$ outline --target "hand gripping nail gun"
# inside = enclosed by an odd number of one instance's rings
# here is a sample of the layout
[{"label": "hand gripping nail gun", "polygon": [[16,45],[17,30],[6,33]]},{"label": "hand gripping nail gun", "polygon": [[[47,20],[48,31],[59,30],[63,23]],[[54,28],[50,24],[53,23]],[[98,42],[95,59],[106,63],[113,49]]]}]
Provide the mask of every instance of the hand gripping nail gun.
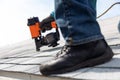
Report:
[{"label": "hand gripping nail gun", "polygon": [[48,47],[52,47],[50,46],[54,47],[60,44],[56,43],[60,40],[59,31],[57,26],[54,20],[54,22],[51,22],[51,26],[49,27],[55,28],[56,32],[52,32],[46,35],[47,36],[42,36],[42,26],[41,28],[40,23],[38,17],[32,17],[34,18],[29,18],[28,21],[27,25],[28,25],[30,30],[32,39],[34,39],[36,48],[36,51],[40,51],[40,47],[45,46],[49,45],[48,46]]}]

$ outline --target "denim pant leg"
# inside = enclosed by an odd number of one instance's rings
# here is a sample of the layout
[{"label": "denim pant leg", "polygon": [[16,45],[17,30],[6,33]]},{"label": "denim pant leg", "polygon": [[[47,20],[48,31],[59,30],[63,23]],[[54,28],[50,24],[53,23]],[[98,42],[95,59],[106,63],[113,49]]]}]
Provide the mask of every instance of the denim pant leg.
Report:
[{"label": "denim pant leg", "polygon": [[67,45],[77,45],[90,42],[90,41],[94,41],[97,40],[102,39],[104,38],[102,34],[101,33],[99,25],[97,21],[96,20],[96,10],[94,5],[93,7],[93,3],[92,1],[94,0],[55,0],[55,16],[58,27],[60,27],[62,33]]}]

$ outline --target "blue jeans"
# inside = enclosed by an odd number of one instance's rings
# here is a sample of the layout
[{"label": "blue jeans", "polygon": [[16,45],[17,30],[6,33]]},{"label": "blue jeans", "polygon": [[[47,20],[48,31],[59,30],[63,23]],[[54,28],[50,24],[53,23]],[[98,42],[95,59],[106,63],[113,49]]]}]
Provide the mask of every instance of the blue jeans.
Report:
[{"label": "blue jeans", "polygon": [[104,38],[102,34],[101,33],[99,25],[97,21],[96,20],[96,9],[92,1],[94,0],[55,0],[55,16],[58,27],[60,27],[62,33],[67,45],[77,45],[86,43],[97,40],[102,39]]}]

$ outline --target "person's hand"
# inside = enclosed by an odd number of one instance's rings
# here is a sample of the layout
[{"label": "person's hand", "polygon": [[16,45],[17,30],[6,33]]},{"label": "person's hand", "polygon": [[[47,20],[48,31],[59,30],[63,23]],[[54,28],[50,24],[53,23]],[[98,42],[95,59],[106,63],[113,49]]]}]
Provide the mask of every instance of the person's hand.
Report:
[{"label": "person's hand", "polygon": [[50,16],[42,20],[40,24],[40,27],[43,33],[44,32],[47,30],[48,30],[52,29],[51,22],[55,21],[54,17]]}]

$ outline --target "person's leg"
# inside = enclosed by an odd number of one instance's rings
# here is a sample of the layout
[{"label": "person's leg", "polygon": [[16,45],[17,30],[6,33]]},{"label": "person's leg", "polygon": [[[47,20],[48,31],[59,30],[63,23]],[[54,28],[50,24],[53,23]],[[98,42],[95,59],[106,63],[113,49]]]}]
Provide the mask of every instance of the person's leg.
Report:
[{"label": "person's leg", "polygon": [[47,75],[54,74],[63,73],[73,71],[82,68],[90,66],[94,66],[108,61],[112,58],[113,54],[112,50],[110,48],[107,44],[102,35],[98,24],[96,20],[96,12],[95,7],[95,3],[91,2],[96,0],[55,0],[55,9],[56,7],[55,14],[58,27],[59,26],[66,41],[66,44],[58,54],[56,58],[53,60],[40,66],[40,70],[43,75]]},{"label": "person's leg", "polygon": [[98,24],[96,20],[96,13],[95,2],[96,4],[95,0],[57,0],[55,5],[56,11],[55,10],[56,16],[55,14],[57,23],[60,28],[62,32],[63,36],[65,39],[68,45],[77,45],[93,41],[101,39],[103,39],[103,35],[102,37],[101,32]]}]

